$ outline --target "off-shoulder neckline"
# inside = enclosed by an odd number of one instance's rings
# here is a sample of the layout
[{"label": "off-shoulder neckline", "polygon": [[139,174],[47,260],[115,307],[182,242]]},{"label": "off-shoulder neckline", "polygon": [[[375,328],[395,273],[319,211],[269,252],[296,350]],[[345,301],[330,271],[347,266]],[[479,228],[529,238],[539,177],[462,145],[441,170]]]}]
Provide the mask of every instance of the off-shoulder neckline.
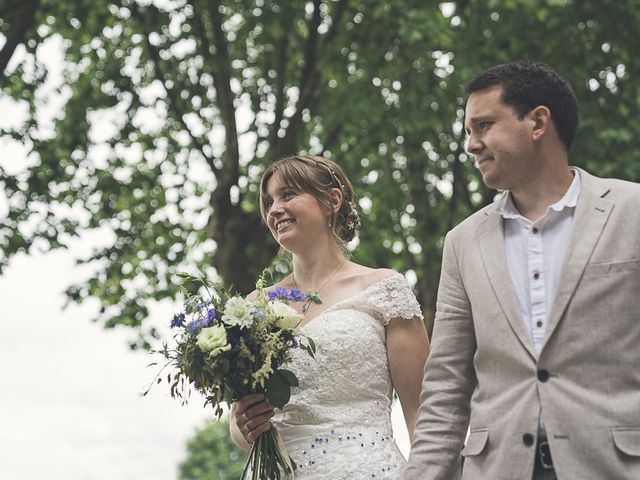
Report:
[{"label": "off-shoulder neckline", "polygon": [[302,330],[318,318],[334,310],[339,306],[346,303],[351,302],[355,299],[376,287],[384,283],[393,278],[405,278],[401,273],[394,271],[386,276],[380,279],[373,282],[363,289],[349,296],[344,299],[337,302],[327,308],[304,323],[299,329]]}]

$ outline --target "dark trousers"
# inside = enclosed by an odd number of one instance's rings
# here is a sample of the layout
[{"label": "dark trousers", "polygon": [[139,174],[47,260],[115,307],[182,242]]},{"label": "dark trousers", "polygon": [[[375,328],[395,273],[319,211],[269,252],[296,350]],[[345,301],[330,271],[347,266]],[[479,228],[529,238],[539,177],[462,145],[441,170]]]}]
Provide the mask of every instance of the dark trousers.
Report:
[{"label": "dark trousers", "polygon": [[535,465],[532,480],[557,480],[557,476],[554,467],[548,468],[548,467],[553,464],[550,451],[548,445],[544,439],[538,441],[536,448],[536,453],[534,465]]}]

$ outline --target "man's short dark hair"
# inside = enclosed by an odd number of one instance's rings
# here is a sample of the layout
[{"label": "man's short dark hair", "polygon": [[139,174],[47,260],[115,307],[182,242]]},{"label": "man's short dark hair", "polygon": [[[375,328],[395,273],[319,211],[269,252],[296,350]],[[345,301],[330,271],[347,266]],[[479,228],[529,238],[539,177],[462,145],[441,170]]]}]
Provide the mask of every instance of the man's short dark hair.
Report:
[{"label": "man's short dark hair", "polygon": [[507,105],[511,106],[520,120],[536,106],[546,106],[551,112],[551,116],[560,139],[568,151],[575,138],[579,124],[578,103],[570,84],[553,69],[544,63],[533,61],[518,61],[510,63],[494,66],[473,78],[463,87],[467,96],[479,91],[498,85],[502,87],[501,100]]}]

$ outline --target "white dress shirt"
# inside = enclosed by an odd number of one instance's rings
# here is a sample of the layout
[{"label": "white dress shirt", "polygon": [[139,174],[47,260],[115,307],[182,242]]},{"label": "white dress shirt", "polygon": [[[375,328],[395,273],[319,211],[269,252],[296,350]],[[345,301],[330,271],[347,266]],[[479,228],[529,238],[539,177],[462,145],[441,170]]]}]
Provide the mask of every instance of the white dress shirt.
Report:
[{"label": "white dress shirt", "polygon": [[[516,209],[510,192],[505,192],[496,211],[503,217],[504,245],[507,263],[523,320],[532,340],[537,355],[540,353],[560,271],[571,234],[573,217],[581,187],[579,171],[571,167],[574,177],[568,189],[560,200],[549,207],[543,216],[533,222],[521,215]],[[544,426],[543,413],[539,412],[539,437],[545,438],[546,434]]]},{"label": "white dress shirt", "polygon": [[580,191],[580,177],[577,169],[571,168],[574,178],[564,196],[557,202],[549,207],[543,216],[533,222],[519,214],[513,202],[510,192],[505,192],[497,211],[504,218],[504,245],[507,263],[523,320],[532,340],[536,353],[540,353],[550,310],[553,302],[560,270],[570,238],[574,213]]}]

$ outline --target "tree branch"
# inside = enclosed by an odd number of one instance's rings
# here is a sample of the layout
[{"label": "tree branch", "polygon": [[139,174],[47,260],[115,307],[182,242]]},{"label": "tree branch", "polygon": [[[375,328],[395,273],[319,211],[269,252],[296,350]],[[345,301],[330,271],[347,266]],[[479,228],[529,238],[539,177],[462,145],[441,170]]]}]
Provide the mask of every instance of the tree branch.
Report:
[{"label": "tree branch", "polygon": [[321,22],[320,7],[322,0],[314,0],[314,11],[308,25],[309,35],[305,44],[304,55],[304,66],[301,77],[300,86],[300,97],[296,113],[301,115],[301,111],[306,107],[313,93],[312,85],[316,83],[311,80],[315,78],[318,36],[319,38],[318,28]]},{"label": "tree branch", "polygon": [[317,47],[319,34],[318,29],[321,22],[320,7],[322,0],[313,0],[314,10],[308,24],[308,36],[305,43],[303,58],[304,64],[299,86],[300,93],[295,112],[290,118],[286,133],[283,140],[273,147],[269,157],[276,158],[291,152],[297,147],[297,137],[302,125],[302,113],[309,105],[316,91],[319,76],[316,69]]},{"label": "tree branch", "polygon": [[41,0],[27,0],[22,6],[16,17],[15,22],[6,34],[6,42],[0,53],[0,81],[4,80],[5,76],[5,70],[18,45],[23,42],[28,31],[35,24],[35,15]]},{"label": "tree branch", "polygon": [[[289,34],[286,30],[277,45],[276,60],[276,86],[275,93],[276,99],[274,113],[275,114],[274,121],[271,126],[269,136],[269,144],[276,143],[277,134],[283,115],[285,104],[285,77],[287,62],[287,53],[289,42]],[[287,18],[286,14],[283,18]]]},{"label": "tree branch", "polygon": [[6,17],[9,15],[8,14],[24,5],[22,0],[4,0],[8,3],[3,7],[5,8],[0,9],[0,17]]},{"label": "tree branch", "polygon": [[224,176],[221,180],[226,189],[236,183],[239,169],[239,153],[237,127],[235,118],[234,95],[231,89],[231,73],[227,40],[222,28],[223,20],[220,10],[220,0],[211,0],[209,7],[210,19],[213,31],[216,54],[219,59],[220,68],[215,70],[213,74],[219,107],[224,125],[226,137],[225,161],[223,165]]},{"label": "tree branch", "polygon": [[336,143],[342,132],[343,128],[343,124],[336,124],[332,130],[330,131],[325,140],[322,144],[323,146],[323,154],[331,149]]},{"label": "tree branch", "polygon": [[[210,63],[206,61],[209,57],[208,55],[211,50],[211,44],[204,24],[202,20],[203,15],[199,15],[197,11],[196,14],[192,16],[191,21],[192,21],[194,36],[195,34],[196,43],[200,42],[200,51],[205,52],[204,61]],[[207,123],[200,113],[200,111],[197,112],[198,117],[203,124]],[[194,10],[198,7],[197,3],[193,1],[193,5]],[[213,70],[208,71],[213,77]]]},{"label": "tree branch", "polygon": [[332,23],[330,28],[323,40],[323,44],[328,44],[332,41],[335,36],[337,32],[337,26],[340,22],[346,10],[347,4],[347,0],[340,0],[336,7],[336,12],[332,19]]},{"label": "tree branch", "polygon": [[146,47],[150,57],[153,61],[154,75],[162,84],[167,94],[168,105],[176,118],[182,127],[189,135],[193,143],[198,149],[216,177],[220,169],[215,164],[215,159],[204,151],[205,143],[200,139],[195,136],[184,120],[184,115],[179,106],[180,101],[174,87],[170,87],[167,83],[161,67],[161,61],[158,48],[152,44],[149,37],[151,32],[148,31],[144,15],[140,11],[136,3],[132,3],[130,7],[133,16],[138,22],[144,34]]}]

